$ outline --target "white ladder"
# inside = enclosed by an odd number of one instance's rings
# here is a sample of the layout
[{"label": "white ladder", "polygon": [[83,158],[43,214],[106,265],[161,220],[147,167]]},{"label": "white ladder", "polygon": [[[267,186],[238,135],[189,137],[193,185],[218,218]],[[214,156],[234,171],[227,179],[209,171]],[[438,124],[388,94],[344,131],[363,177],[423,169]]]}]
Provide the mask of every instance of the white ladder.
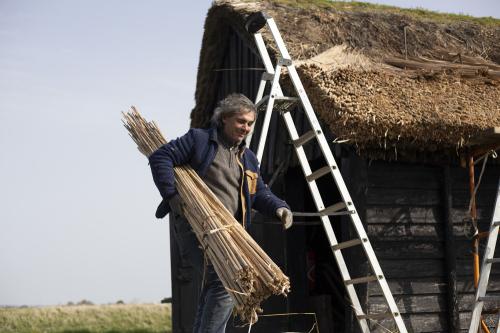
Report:
[{"label": "white ladder", "polygon": [[[278,110],[282,115],[291,138],[318,212],[311,215],[320,217],[330,245],[337,263],[355,314],[363,333],[371,332],[367,320],[379,320],[391,317],[399,332],[406,333],[406,328],[370,242],[337,165],[321,127],[284,43],[274,20],[264,13],[260,12],[251,15],[248,19],[246,25],[247,30],[254,35],[257,46],[266,70],[263,74],[256,98],[256,104],[259,109],[265,106],[265,116],[257,152],[257,158],[261,162],[272,112]],[[387,312],[372,314],[364,313],[355,289],[354,285],[370,282],[378,283],[388,306]],[[363,277],[351,278],[341,250],[355,246],[362,246],[372,269],[372,274]],[[316,180],[328,174],[332,174],[343,201],[326,208],[317,185]],[[328,218],[333,215],[348,215],[358,236],[354,239],[339,243]],[[307,159],[303,146],[313,139],[317,140],[327,165],[313,172]],[[310,123],[311,130],[299,136],[290,113],[291,106],[299,100]],[[276,67],[273,66],[262,36],[258,31],[267,24],[279,51]],[[298,97],[288,97],[284,96],[279,84],[279,78],[284,67],[286,67]],[[267,81],[271,81],[271,88],[268,96],[263,96]],[[251,137],[246,142],[250,143]]]},{"label": "white ladder", "polygon": [[[499,181],[495,206],[486,246],[481,267],[478,287],[475,296],[475,301],[472,313],[471,324],[470,322],[469,333],[474,333],[478,332],[484,302],[500,300],[500,297],[496,296],[490,296],[486,295],[491,269],[493,263],[500,263],[500,258],[494,258],[495,249],[497,241],[500,223],[500,181]],[[500,320],[496,327],[496,332],[500,333]]]}]

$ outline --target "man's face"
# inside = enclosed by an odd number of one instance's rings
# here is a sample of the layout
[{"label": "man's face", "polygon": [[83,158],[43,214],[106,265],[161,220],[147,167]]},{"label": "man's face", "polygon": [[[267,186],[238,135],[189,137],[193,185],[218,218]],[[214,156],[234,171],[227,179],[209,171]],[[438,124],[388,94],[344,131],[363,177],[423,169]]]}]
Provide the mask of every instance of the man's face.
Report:
[{"label": "man's face", "polygon": [[223,131],[226,138],[228,140],[233,144],[240,144],[246,137],[251,131],[251,127],[255,120],[255,112],[249,112],[243,111],[222,119],[223,125]]}]

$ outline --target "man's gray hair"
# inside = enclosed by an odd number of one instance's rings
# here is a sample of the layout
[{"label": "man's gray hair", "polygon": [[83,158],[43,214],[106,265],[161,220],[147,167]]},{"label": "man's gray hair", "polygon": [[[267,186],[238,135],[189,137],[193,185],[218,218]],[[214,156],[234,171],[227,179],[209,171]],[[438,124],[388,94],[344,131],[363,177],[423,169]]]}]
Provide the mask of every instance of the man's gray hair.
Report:
[{"label": "man's gray hair", "polygon": [[232,93],[224,99],[220,101],[218,105],[214,111],[211,121],[212,126],[221,127],[223,126],[222,119],[226,117],[231,116],[235,114],[240,113],[254,112],[256,119],[257,115],[257,110],[254,103],[249,99],[245,95],[237,93]]}]

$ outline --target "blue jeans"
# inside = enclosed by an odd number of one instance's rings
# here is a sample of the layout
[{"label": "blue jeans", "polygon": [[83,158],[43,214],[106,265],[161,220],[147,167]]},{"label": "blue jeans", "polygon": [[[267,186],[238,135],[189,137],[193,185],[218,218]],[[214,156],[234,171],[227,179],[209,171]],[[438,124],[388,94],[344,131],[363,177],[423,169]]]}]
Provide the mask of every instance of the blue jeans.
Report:
[{"label": "blue jeans", "polygon": [[205,279],[199,300],[198,307],[193,328],[193,333],[224,333],[225,331],[226,325],[231,315],[234,303],[231,297],[222,284],[215,271],[213,265],[208,264],[205,273]]}]

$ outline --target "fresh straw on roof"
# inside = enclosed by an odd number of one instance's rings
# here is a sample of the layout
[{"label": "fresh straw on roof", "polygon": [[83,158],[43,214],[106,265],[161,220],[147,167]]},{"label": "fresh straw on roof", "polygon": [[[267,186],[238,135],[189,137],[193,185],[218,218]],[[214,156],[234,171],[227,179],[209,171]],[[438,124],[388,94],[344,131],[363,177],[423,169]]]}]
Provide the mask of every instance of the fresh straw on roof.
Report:
[{"label": "fresh straw on roof", "polygon": [[[257,314],[263,312],[259,304],[272,295],[287,295],[290,288],[289,279],[229,212],[189,165],[174,167],[176,187],[185,204],[184,213],[204,251],[205,255],[213,265],[224,286],[235,302],[235,312],[244,323],[254,324],[258,319]],[[123,114],[123,122],[130,135],[137,145],[140,152],[148,157],[161,146],[167,142],[154,122],[147,122],[140,114],[134,106],[129,112]]]}]

